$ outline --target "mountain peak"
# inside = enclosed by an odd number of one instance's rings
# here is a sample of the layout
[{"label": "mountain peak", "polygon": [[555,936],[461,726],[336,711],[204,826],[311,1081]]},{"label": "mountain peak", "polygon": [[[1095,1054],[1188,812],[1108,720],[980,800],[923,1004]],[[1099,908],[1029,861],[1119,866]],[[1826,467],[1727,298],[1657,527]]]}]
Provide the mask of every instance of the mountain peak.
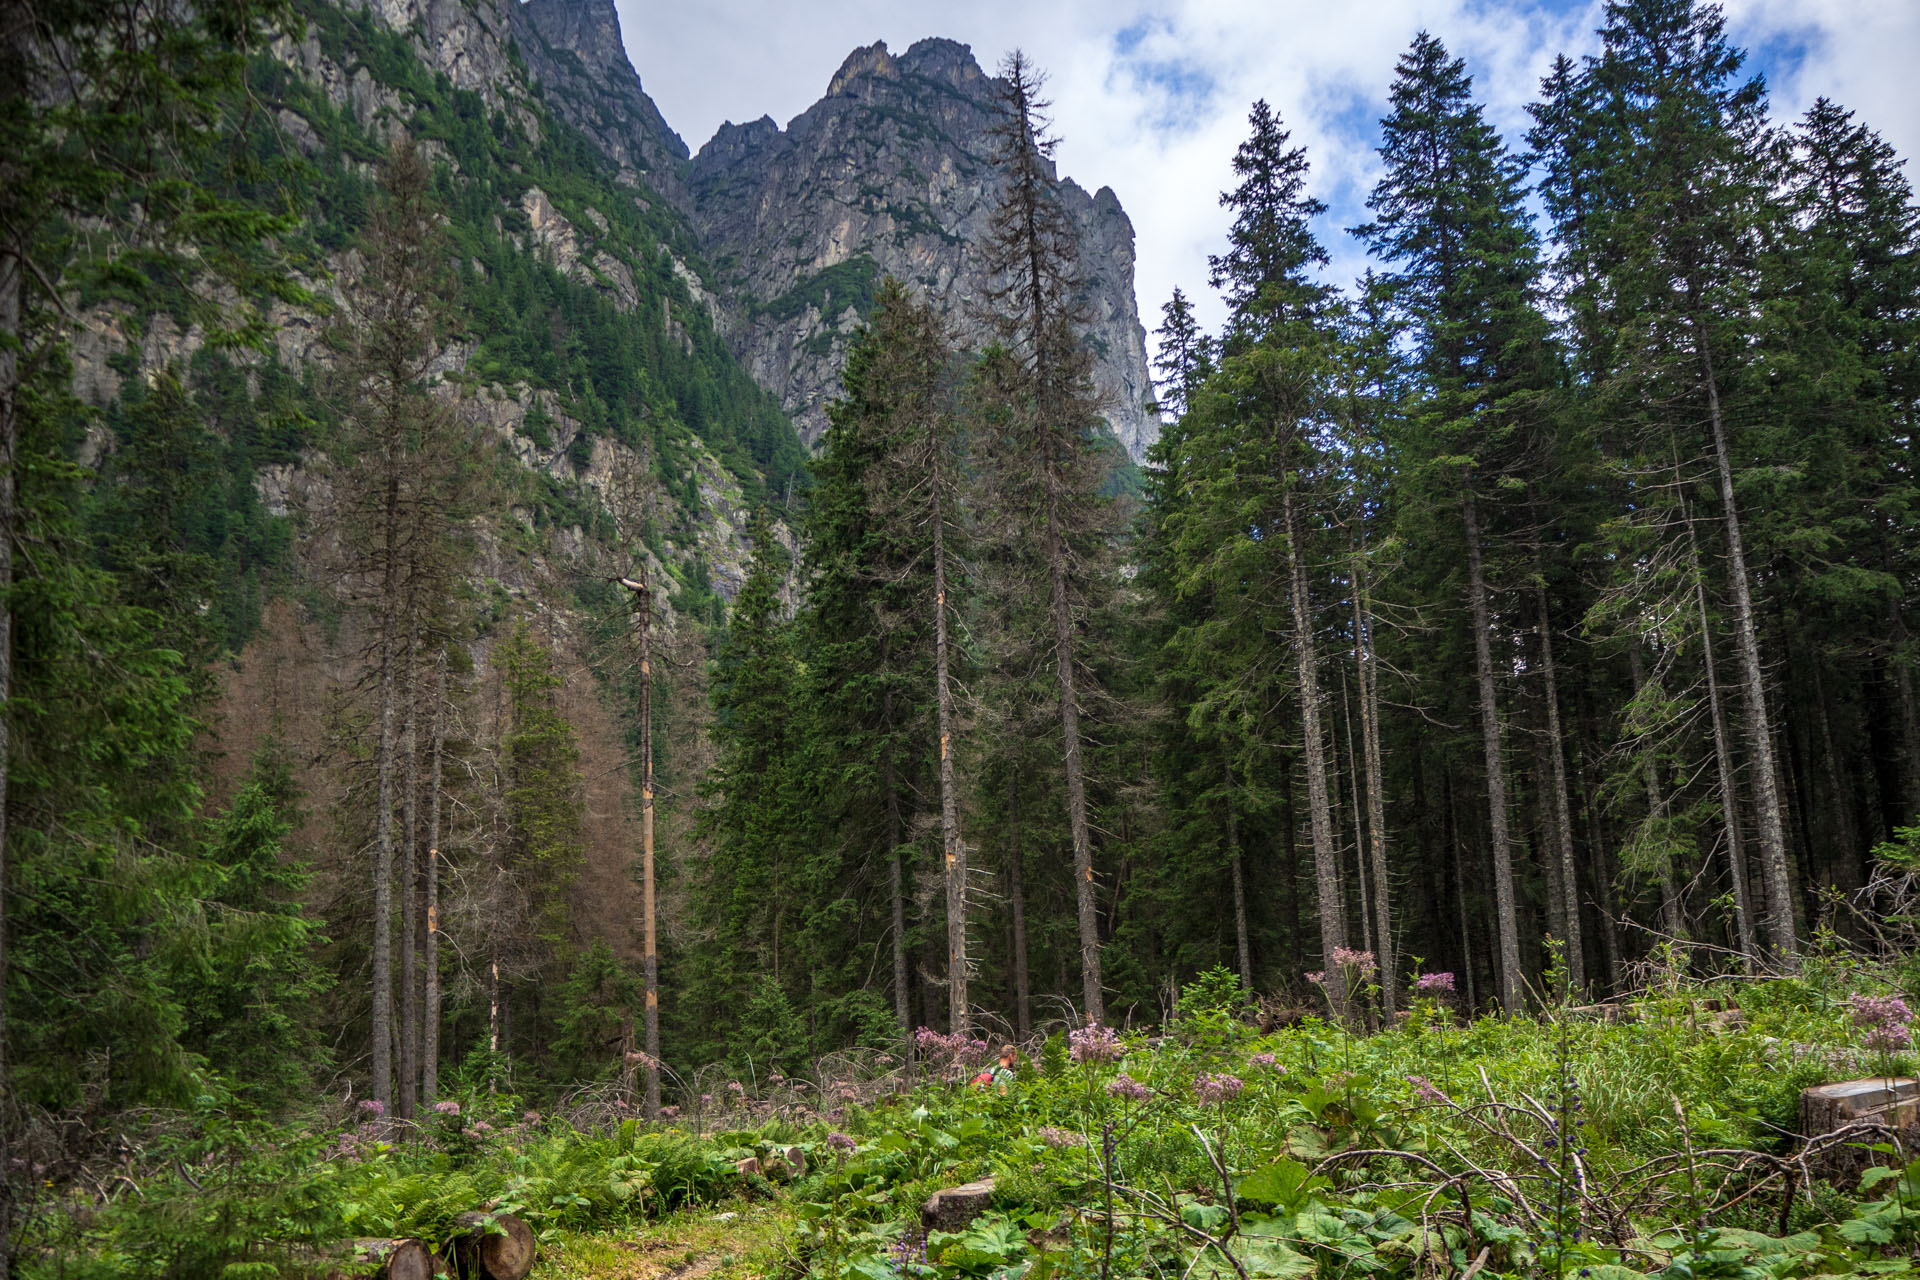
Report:
[{"label": "mountain peak", "polygon": [[898,71],[884,41],[877,41],[871,45],[855,49],[845,60],[831,81],[826,94],[829,98],[839,96],[850,89],[857,81],[869,77],[898,79]]},{"label": "mountain peak", "polygon": [[980,82],[986,75],[967,44],[945,38],[933,37],[916,41],[898,60],[900,69],[923,77],[948,81],[956,85],[962,85]]}]

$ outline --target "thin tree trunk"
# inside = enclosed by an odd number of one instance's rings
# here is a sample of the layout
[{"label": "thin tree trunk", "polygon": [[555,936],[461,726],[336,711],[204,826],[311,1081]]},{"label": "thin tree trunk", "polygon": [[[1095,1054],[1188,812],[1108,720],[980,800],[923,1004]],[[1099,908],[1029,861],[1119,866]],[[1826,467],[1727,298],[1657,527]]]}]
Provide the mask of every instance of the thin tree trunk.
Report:
[{"label": "thin tree trunk", "polygon": [[1737,947],[1749,972],[1758,957],[1753,931],[1753,908],[1735,770],[1728,726],[1717,674],[1717,662],[1698,540],[1691,517],[1683,501],[1682,516],[1687,532],[1690,563],[1702,645],[1702,659],[1706,676],[1718,787],[1723,808],[1722,816],[1735,902],[1735,919]]},{"label": "thin tree trunk", "polygon": [[1234,792],[1234,779],[1231,762],[1223,750],[1223,770],[1226,781],[1225,825],[1233,904],[1238,970],[1243,991],[1254,991],[1242,853],[1239,837],[1238,815]]},{"label": "thin tree trunk", "polygon": [[1346,737],[1347,779],[1350,789],[1356,875],[1363,950],[1377,956],[1367,862],[1366,838],[1363,826],[1360,776],[1362,768],[1354,732],[1349,690],[1343,670],[1341,680],[1342,724]]},{"label": "thin tree trunk", "polygon": [[[24,263],[17,254],[0,244],[0,1099],[12,1098],[6,996],[10,960],[8,926],[11,881],[8,812],[11,740],[9,708],[11,695],[14,555],[13,536],[18,496],[17,474],[20,446],[20,387],[18,342],[22,334]],[[0,1115],[0,1276],[11,1275],[11,1249],[15,1211],[10,1119]]]},{"label": "thin tree trunk", "polygon": [[[882,767],[882,782],[885,793],[889,870],[890,905],[892,922],[894,991],[896,1015],[902,1037],[906,1039],[911,1054],[912,1020],[910,1002],[904,898],[905,894],[902,860],[902,821],[892,752],[888,751]],[[892,694],[889,690],[883,697],[883,719],[890,731],[892,726]]]},{"label": "thin tree trunk", "polygon": [[1501,1004],[1510,1013],[1521,1009],[1522,993],[1518,930],[1509,837],[1508,799],[1496,686],[1491,651],[1491,626],[1475,497],[1469,489],[1463,500],[1463,519],[1467,546],[1469,599],[1473,631],[1487,789],[1499,967],[1498,980]]},{"label": "thin tree trunk", "polygon": [[1282,495],[1295,641],[1293,646],[1300,703],[1322,957],[1326,970],[1327,990],[1335,996],[1336,1012],[1344,1018],[1346,1012],[1333,971],[1333,952],[1346,947],[1345,911],[1331,821],[1328,779],[1321,716],[1316,644],[1304,551],[1304,526],[1293,491],[1289,486]]},{"label": "thin tree trunk", "polygon": [[1023,1042],[1031,1032],[1030,982],[1023,864],[1018,801],[1018,768],[1009,771],[1008,790],[1009,851],[1008,866],[1016,1014],[1018,1036]]},{"label": "thin tree trunk", "polygon": [[374,911],[372,950],[372,1043],[373,1097],[391,1113],[394,1104],[393,1053],[392,883],[394,872],[394,797],[399,679],[397,558],[399,487],[397,443],[389,439],[385,503],[385,539],[379,650],[380,672],[377,771],[376,846],[373,889]]},{"label": "thin tree trunk", "polygon": [[424,993],[421,1036],[421,1097],[423,1108],[429,1108],[437,1099],[441,998],[438,952],[439,938],[439,881],[445,710],[448,690],[447,653],[442,645],[436,663],[435,699],[431,724],[431,752],[426,861],[424,879]]},{"label": "thin tree trunk", "polygon": [[657,1120],[660,1110],[660,1072],[659,991],[655,849],[655,788],[653,738],[651,636],[651,587],[642,568],[637,579],[626,584],[634,593],[634,605],[637,615],[640,689],[639,702],[641,769],[641,827],[642,861],[644,1005],[646,1072],[645,1115],[649,1121]]},{"label": "thin tree trunk", "polygon": [[1378,670],[1373,649],[1371,604],[1363,566],[1355,564],[1355,632],[1361,694],[1361,719],[1366,782],[1367,822],[1372,871],[1376,942],[1385,1013],[1391,1018],[1397,1008],[1397,963],[1392,932],[1392,908],[1387,866],[1383,765],[1379,726]]},{"label": "thin tree trunk", "polygon": [[1075,665],[1076,646],[1068,588],[1067,555],[1060,508],[1063,483],[1058,464],[1050,459],[1046,471],[1046,539],[1060,715],[1063,736],[1070,830],[1072,839],[1078,928],[1085,1017],[1094,1022],[1104,1021],[1098,916],[1086,795]]},{"label": "thin tree trunk", "polygon": [[410,588],[407,609],[409,620],[403,651],[403,692],[405,707],[401,741],[404,766],[399,876],[401,929],[400,954],[399,1072],[397,1085],[396,1112],[403,1119],[413,1119],[418,1111],[420,1040],[420,979],[418,913],[419,877],[418,836],[418,700],[415,676],[416,625],[412,618],[414,607]]},{"label": "thin tree trunk", "polygon": [[1561,888],[1561,907],[1570,984],[1577,991],[1585,991],[1586,981],[1578,874],[1576,865],[1560,707],[1556,659],[1544,579],[1537,585],[1536,596],[1546,719],[1549,808],[1551,835],[1550,855],[1556,862]]},{"label": "thin tree trunk", "polygon": [[1761,872],[1768,902],[1767,927],[1769,945],[1776,958],[1788,969],[1798,968],[1799,944],[1794,915],[1794,886],[1788,856],[1762,661],[1734,487],[1732,463],[1711,354],[1696,314],[1693,319],[1697,355],[1707,396],[1727,541],[1728,572],[1735,627],[1736,648],[1746,709],[1746,728],[1752,763],[1753,786],[1761,851]]},{"label": "thin tree trunk", "polygon": [[955,772],[953,700],[949,677],[949,632],[944,482],[939,441],[930,422],[927,442],[931,460],[931,509],[935,620],[935,675],[939,746],[939,777],[947,914],[950,1027],[957,1034],[969,1030],[967,908],[968,857],[959,826]]}]

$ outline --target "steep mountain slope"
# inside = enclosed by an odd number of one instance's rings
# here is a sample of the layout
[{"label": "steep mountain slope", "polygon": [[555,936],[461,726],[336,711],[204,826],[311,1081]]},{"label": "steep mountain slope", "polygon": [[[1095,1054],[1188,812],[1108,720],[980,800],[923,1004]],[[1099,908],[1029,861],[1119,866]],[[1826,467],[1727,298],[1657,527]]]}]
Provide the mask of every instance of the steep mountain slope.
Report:
[{"label": "steep mountain slope", "polygon": [[[996,116],[995,85],[966,46],[944,39],[924,39],[896,57],[881,42],[854,52],[832,78],[824,98],[781,129],[771,118],[721,128],[678,175],[664,172],[671,156],[685,153],[623,58],[612,0],[533,0],[517,10],[531,59],[557,111],[591,133],[621,164],[641,163],[649,181],[689,217],[716,272],[709,280],[730,346],[760,384],[775,393],[809,443],[825,431],[825,404],[836,394],[847,341],[883,275],[892,274],[927,291],[964,333],[977,339],[984,332],[974,313],[985,283],[970,247],[983,233],[996,196],[989,131]],[[1082,229],[1081,262],[1096,359],[1095,378],[1112,429],[1137,461],[1157,436],[1159,421],[1143,407],[1151,391],[1133,281],[1134,230],[1110,187],[1092,194],[1066,179],[1060,197]]]}]

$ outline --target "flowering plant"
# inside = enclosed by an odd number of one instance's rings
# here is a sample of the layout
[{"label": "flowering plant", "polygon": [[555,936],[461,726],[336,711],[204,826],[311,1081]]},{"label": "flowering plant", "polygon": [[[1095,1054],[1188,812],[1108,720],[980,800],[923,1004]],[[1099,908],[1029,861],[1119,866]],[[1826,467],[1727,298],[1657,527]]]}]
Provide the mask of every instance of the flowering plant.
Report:
[{"label": "flowering plant", "polygon": [[1069,1035],[1069,1056],[1073,1061],[1087,1064],[1118,1061],[1125,1056],[1126,1050],[1113,1028],[1090,1021],[1086,1027],[1074,1030]]}]

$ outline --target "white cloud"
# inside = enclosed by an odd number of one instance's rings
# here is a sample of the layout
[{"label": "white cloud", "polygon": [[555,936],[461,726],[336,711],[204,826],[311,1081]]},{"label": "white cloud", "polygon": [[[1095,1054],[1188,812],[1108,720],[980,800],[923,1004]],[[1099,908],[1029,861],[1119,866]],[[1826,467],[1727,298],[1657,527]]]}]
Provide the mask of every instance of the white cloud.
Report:
[{"label": "white cloud", "polygon": [[[1364,200],[1377,172],[1373,138],[1395,62],[1419,29],[1431,30],[1468,64],[1493,119],[1516,147],[1527,124],[1525,109],[1554,54],[1592,52],[1604,0],[1543,0],[1505,5],[1469,0],[1371,0],[1359,5],[1312,0],[989,0],[950,6],[928,2],[715,0],[677,5],[618,0],[629,54],[668,120],[696,150],[721,122],[770,115],[783,124],[818,99],[848,51],[882,38],[896,51],[927,35],[966,41],[989,69],[1016,43],[1050,73],[1064,171],[1089,188],[1112,185],[1137,228],[1139,301],[1149,331],[1174,285],[1186,289],[1210,325],[1222,316],[1206,285],[1207,255],[1221,249],[1228,218],[1217,203],[1252,100],[1265,97],[1309,149],[1316,192],[1333,207],[1321,232],[1334,261],[1329,278],[1344,284],[1366,266],[1364,251],[1344,230],[1365,217]],[[1920,123],[1909,69],[1920,54],[1920,5],[1911,0],[1729,0],[1732,38],[1753,49],[1774,90],[1776,115],[1795,116],[1822,93],[1853,107],[1907,156],[1920,150]]]}]

